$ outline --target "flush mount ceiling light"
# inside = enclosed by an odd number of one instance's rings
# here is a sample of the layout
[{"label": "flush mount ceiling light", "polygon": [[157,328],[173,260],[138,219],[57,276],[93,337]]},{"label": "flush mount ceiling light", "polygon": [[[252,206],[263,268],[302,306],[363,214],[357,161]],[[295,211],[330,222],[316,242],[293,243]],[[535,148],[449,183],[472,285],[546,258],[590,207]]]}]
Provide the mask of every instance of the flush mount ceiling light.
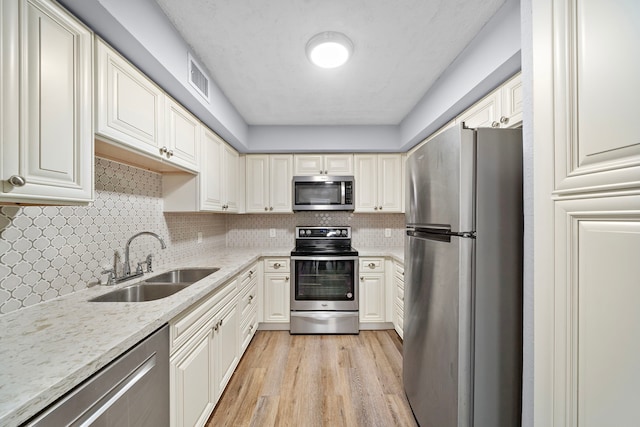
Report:
[{"label": "flush mount ceiling light", "polygon": [[310,39],[306,46],[306,52],[307,56],[312,63],[323,68],[334,68],[343,65],[349,58],[353,51],[353,45],[350,39],[342,33],[329,31],[317,34]]}]

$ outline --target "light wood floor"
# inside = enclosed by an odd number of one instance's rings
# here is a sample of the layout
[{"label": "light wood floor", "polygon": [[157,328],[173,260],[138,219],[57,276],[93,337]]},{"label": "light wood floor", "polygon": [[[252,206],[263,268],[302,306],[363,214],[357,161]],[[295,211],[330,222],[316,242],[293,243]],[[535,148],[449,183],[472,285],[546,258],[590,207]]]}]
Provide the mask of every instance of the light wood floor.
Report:
[{"label": "light wood floor", "polygon": [[395,331],[361,331],[359,335],[291,335],[285,331],[258,331],[240,363],[209,421],[206,427],[235,426],[305,426],[365,426],[370,427],[417,426],[403,390],[401,342]]}]

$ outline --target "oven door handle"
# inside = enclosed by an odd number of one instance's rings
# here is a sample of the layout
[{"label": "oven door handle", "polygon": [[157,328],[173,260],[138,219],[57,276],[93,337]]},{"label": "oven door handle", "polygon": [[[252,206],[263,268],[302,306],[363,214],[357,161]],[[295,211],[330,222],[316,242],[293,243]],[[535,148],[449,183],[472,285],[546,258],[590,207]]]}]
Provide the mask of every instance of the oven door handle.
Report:
[{"label": "oven door handle", "polygon": [[293,261],[348,261],[352,260],[357,262],[359,258],[358,256],[350,256],[328,255],[322,256],[292,256],[291,259]]}]

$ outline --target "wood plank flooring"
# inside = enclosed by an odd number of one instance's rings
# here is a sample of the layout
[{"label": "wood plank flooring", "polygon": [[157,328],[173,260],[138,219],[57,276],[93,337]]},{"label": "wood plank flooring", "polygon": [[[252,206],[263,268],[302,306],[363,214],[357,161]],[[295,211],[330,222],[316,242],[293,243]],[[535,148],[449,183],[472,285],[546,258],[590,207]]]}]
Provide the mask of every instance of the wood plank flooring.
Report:
[{"label": "wood plank flooring", "polygon": [[207,423],[207,427],[236,426],[305,426],[349,426],[385,427],[396,426],[417,426],[404,393],[402,382],[402,344],[395,331],[361,331],[359,335],[291,335],[286,331],[258,331],[246,352],[217,406]]}]

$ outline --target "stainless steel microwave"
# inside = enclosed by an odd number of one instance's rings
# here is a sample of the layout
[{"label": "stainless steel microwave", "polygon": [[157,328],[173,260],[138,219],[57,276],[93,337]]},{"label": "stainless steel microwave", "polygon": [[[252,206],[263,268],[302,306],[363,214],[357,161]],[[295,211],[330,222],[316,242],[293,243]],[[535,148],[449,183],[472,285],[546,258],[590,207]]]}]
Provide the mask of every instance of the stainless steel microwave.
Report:
[{"label": "stainless steel microwave", "polygon": [[318,176],[294,176],[293,181],[293,211],[320,211],[324,210],[341,211],[350,211],[354,210],[354,176],[336,176],[320,175]]}]

